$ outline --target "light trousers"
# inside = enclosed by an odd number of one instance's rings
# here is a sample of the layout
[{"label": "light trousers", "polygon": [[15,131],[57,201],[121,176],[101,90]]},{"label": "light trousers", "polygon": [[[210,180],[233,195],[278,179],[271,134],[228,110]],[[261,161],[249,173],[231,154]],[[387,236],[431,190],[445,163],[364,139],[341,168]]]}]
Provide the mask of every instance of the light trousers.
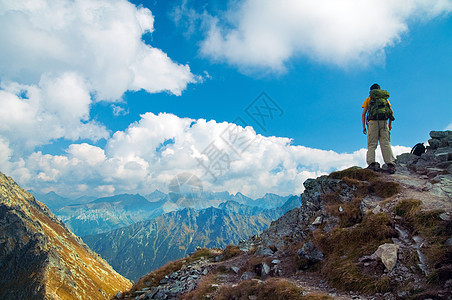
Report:
[{"label": "light trousers", "polygon": [[394,164],[395,162],[390,142],[390,133],[387,120],[383,121],[371,120],[368,123],[368,133],[367,137],[368,141],[368,148],[366,160],[368,165],[375,162],[375,153],[378,143],[380,143],[380,146],[385,164]]}]

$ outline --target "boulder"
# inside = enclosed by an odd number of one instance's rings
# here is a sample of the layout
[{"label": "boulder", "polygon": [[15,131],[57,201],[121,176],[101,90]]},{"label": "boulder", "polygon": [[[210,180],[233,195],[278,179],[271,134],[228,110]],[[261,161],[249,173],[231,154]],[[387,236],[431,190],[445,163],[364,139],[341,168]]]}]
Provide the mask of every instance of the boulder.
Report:
[{"label": "boulder", "polygon": [[316,262],[320,261],[324,259],[324,255],[310,240],[303,245],[301,249],[299,249],[297,253],[300,258],[308,260],[310,262]]},{"label": "boulder", "polygon": [[447,137],[448,137],[449,134],[452,134],[452,131],[431,131],[430,133],[430,137],[433,139],[441,139]]},{"label": "boulder", "polygon": [[385,244],[380,245],[374,254],[381,259],[387,270],[391,271],[394,267],[397,261],[397,254],[399,247],[398,245],[389,243],[385,243]]}]

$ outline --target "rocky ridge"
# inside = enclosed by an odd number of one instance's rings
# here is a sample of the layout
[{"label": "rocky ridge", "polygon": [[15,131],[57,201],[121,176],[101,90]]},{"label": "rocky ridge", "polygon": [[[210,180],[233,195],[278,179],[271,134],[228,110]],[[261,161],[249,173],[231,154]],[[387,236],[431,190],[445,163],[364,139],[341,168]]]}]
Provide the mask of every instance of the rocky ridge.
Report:
[{"label": "rocky ridge", "polygon": [[127,289],[131,286],[131,282],[114,271],[109,264],[92,251],[60,221],[45,205],[39,202],[28,192],[19,187],[11,178],[0,173],[0,299],[107,299],[119,291]]},{"label": "rocky ridge", "polygon": [[[234,246],[228,246],[220,255],[212,250],[203,249],[203,273],[200,278],[196,278],[196,288],[180,288],[177,293],[165,292],[160,287],[168,282],[153,279],[176,274],[170,279],[174,282],[183,280],[176,271],[181,270],[177,264],[170,264],[141,278],[131,291],[121,294],[116,298],[161,299],[272,299],[277,296],[289,299],[452,299],[452,211],[451,182],[452,148],[451,131],[441,132],[432,132],[427,152],[418,157],[409,153],[398,157],[396,174],[392,175],[379,173],[355,167],[305,181],[301,206],[290,211],[274,222],[264,232]],[[197,251],[194,256],[201,256]]]}]

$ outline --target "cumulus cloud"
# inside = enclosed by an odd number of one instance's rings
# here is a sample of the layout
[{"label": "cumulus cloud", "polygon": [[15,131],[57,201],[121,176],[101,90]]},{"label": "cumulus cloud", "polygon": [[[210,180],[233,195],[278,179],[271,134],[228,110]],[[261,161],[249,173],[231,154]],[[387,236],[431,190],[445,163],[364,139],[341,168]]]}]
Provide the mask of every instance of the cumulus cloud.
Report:
[{"label": "cumulus cloud", "polygon": [[[60,1],[42,0],[26,0],[24,1],[0,1],[0,39],[2,43],[0,50],[0,106],[0,135],[13,151],[13,156],[20,156],[31,151],[37,146],[44,145],[61,138],[70,140],[87,139],[95,141],[111,136],[104,125],[90,119],[90,109],[94,101],[121,101],[121,96],[127,91],[145,90],[150,93],[168,92],[179,96],[187,85],[198,80],[191,72],[189,66],[174,62],[163,51],[145,43],[141,37],[154,31],[154,17],[149,9],[136,6],[125,0],[64,0]],[[115,115],[127,114],[127,111],[119,106],[111,106]]]},{"label": "cumulus cloud", "polygon": [[175,20],[180,23],[183,15],[192,20],[204,19],[204,26],[208,27],[205,39],[201,43],[201,53],[211,59],[235,65],[243,69],[252,68],[268,69],[279,72],[284,70],[286,62],[292,57],[303,56],[317,62],[337,65],[343,67],[353,64],[364,65],[384,59],[385,49],[397,43],[408,30],[410,22],[427,20],[452,12],[452,0],[408,0],[404,1],[354,0],[341,1],[331,0],[312,1],[306,0],[284,0],[280,1],[262,0],[230,1],[230,10],[219,16],[212,16],[204,14],[194,14],[192,9],[186,7],[185,3],[176,10]]},{"label": "cumulus cloud", "polygon": [[149,9],[142,7],[138,8],[126,0],[103,0],[53,1],[49,0],[37,1],[1,1],[0,6],[0,37],[2,44],[0,51],[0,75],[3,80],[8,79],[30,84],[38,82],[43,74],[72,71],[78,74],[91,84],[87,87],[102,100],[118,100],[125,91],[143,89],[151,93],[168,91],[179,96],[187,84],[196,81],[188,65],[181,65],[174,62],[162,51],[143,42],[142,35],[153,31],[154,17]]},{"label": "cumulus cloud", "polygon": [[[146,112],[139,121],[129,126],[126,130],[117,132],[108,140],[104,149],[86,143],[69,145],[65,155],[51,155],[35,152],[23,162],[24,167],[31,175],[26,181],[27,186],[44,190],[54,190],[62,194],[76,196],[89,193],[97,196],[128,192],[150,193],[157,188],[168,193],[168,185],[175,176],[181,173],[190,172],[200,178],[205,190],[239,192],[256,198],[268,192],[278,193],[283,195],[300,193],[303,189],[303,182],[307,179],[355,165],[365,166],[365,148],[351,153],[341,153],[292,145],[290,139],[272,136],[266,137],[258,134],[250,127],[244,128],[233,123],[209,121],[201,119],[180,118],[172,114],[162,113],[158,115]],[[411,150],[407,147],[397,146],[393,148],[396,155]],[[218,169],[217,163],[223,164],[223,169]],[[378,153],[380,162],[382,156]],[[8,157],[2,159],[9,161]]]},{"label": "cumulus cloud", "polygon": [[0,106],[4,108],[0,110],[0,135],[7,139],[14,147],[16,154],[22,154],[33,149],[37,146],[45,144],[54,139],[64,138],[74,140],[84,138],[96,141],[102,138],[107,138],[109,134],[105,126],[89,119],[90,105],[91,101],[89,93],[84,87],[85,83],[81,77],[73,73],[65,73],[55,79],[45,75],[38,85],[26,85],[15,83],[4,84],[0,85]]}]

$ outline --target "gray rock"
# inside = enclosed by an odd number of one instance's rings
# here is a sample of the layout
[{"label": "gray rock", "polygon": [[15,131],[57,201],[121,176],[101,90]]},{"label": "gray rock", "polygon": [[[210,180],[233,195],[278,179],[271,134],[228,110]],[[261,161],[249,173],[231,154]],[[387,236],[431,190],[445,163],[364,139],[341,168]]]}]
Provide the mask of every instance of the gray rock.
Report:
[{"label": "gray rock", "polygon": [[240,269],[237,267],[234,266],[230,268],[236,273],[237,274],[238,274]]},{"label": "gray rock", "polygon": [[440,161],[448,161],[452,160],[452,153],[450,152],[441,152],[437,151],[439,152],[435,153],[435,157]]},{"label": "gray rock", "polygon": [[448,135],[452,135],[452,131],[448,131],[450,130],[446,131],[431,131],[430,133],[430,137],[433,139],[440,139],[450,136]]},{"label": "gray rock", "polygon": [[162,289],[158,291],[154,296],[154,298],[159,300],[162,299],[163,299],[163,300],[168,298],[168,295],[167,295],[169,291],[166,289]]},{"label": "gray rock", "polygon": [[429,139],[428,142],[430,149],[437,149],[440,145],[440,140],[436,139]]},{"label": "gray rock", "polygon": [[452,237],[450,238],[447,240],[446,239],[445,245],[449,247],[452,246]]},{"label": "gray rock", "polygon": [[398,245],[387,243],[380,245],[377,250],[374,254],[381,259],[387,270],[391,271],[394,267],[397,261],[397,254],[399,247]]},{"label": "gray rock", "polygon": [[396,158],[396,163],[401,164],[407,164],[411,162],[412,162],[413,158],[414,160],[416,156],[410,153],[405,153],[398,155]]},{"label": "gray rock", "polygon": [[313,225],[321,225],[322,223],[322,217],[320,216],[318,216],[314,221],[312,224]]},{"label": "gray rock", "polygon": [[261,256],[271,256],[275,253],[269,248],[265,248],[259,247],[256,252],[256,255]]},{"label": "gray rock", "polygon": [[265,276],[269,274],[270,272],[270,267],[264,262],[262,265],[262,276]]},{"label": "gray rock", "polygon": [[311,241],[307,241],[297,253],[299,257],[307,260],[311,262],[315,262],[320,261],[324,259],[324,254],[318,249],[315,246]]},{"label": "gray rock", "polygon": [[379,214],[377,213],[381,212],[381,208],[380,205],[377,205],[372,211],[373,214]]},{"label": "gray rock", "polygon": [[441,213],[439,216],[441,220],[446,221],[450,221],[451,219],[451,215],[447,213]]},{"label": "gray rock", "polygon": [[241,280],[250,280],[256,277],[257,276],[254,272],[246,271],[248,272],[244,272],[241,277]]}]

